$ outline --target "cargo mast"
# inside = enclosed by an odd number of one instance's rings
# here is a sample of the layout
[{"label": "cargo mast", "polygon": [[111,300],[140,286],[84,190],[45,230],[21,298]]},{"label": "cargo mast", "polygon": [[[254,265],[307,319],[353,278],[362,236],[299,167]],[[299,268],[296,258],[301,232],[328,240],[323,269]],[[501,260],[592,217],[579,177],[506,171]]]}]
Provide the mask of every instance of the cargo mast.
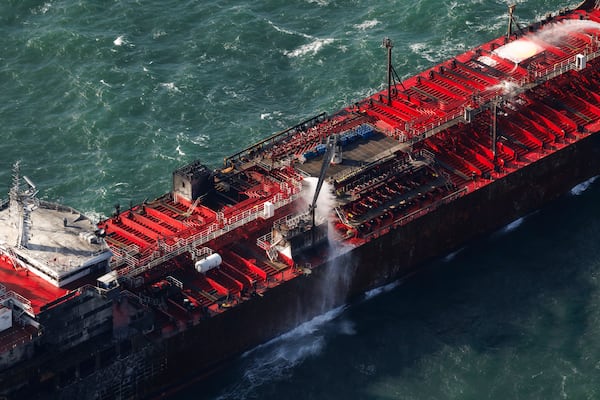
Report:
[{"label": "cargo mast", "polygon": [[395,70],[392,64],[392,52],[393,44],[391,40],[387,37],[383,39],[382,46],[387,49],[387,105],[391,105],[392,99],[392,86],[396,87],[396,79],[400,84],[404,89],[404,87]]},{"label": "cargo mast", "polygon": [[392,40],[387,37],[383,39],[383,45],[387,50],[387,98],[388,96],[387,103],[389,105],[391,105],[391,96],[392,74],[393,69],[391,61],[391,57],[393,45]]},{"label": "cargo mast", "polygon": [[522,29],[516,21],[514,17],[514,11],[516,7],[516,4],[512,4],[508,6],[508,20],[507,39],[511,39],[510,38],[513,33],[513,27],[515,26],[520,30],[518,31],[522,31]]}]

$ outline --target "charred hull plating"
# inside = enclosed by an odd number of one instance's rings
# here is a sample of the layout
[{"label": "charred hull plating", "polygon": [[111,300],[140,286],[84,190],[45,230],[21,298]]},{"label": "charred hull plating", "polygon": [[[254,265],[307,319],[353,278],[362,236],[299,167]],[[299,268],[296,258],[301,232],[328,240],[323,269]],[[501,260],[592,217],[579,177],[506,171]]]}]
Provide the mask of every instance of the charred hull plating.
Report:
[{"label": "charred hull plating", "polygon": [[[206,366],[203,371],[208,372],[256,343],[261,343],[353,297],[362,295],[365,291],[386,284],[415,272],[423,262],[444,254],[481,235],[487,233],[535,210],[564,194],[576,184],[600,173],[600,136],[593,136],[562,152],[525,168],[506,179],[441,208],[430,214],[336,258],[314,270],[310,277],[294,280],[271,290],[262,298],[234,310],[231,315],[222,315],[218,322],[206,321],[206,326],[195,327],[198,334],[176,337],[168,343],[167,358],[183,365],[190,363]],[[184,377],[178,368],[149,390],[150,394],[158,394],[158,389],[170,385],[183,385],[196,377],[198,372]],[[346,288],[345,296],[331,297],[325,308],[313,300],[323,298],[324,286],[334,283]],[[341,264],[352,269],[350,280],[345,282],[331,282],[331,272],[339,268]],[[198,352],[189,353],[191,342]],[[230,354],[219,351],[225,348],[231,349]],[[281,317],[274,321],[273,314]],[[457,231],[456,226],[466,227]],[[223,337],[223,331],[231,334]],[[566,171],[559,175],[555,171]],[[245,335],[236,334],[243,330]],[[198,359],[199,354],[207,357]]]},{"label": "charred hull plating", "polygon": [[[160,396],[212,373],[237,355],[369,290],[417,272],[424,262],[444,254],[545,205],[581,182],[600,173],[600,11],[597,2],[587,1],[574,11],[564,10],[518,33],[512,32],[399,83],[391,81],[393,69],[389,64],[390,87],[332,115],[321,114],[228,157],[223,169],[211,170],[197,161],[174,171],[172,192],[122,211],[118,205],[114,214],[95,225],[71,208],[36,200],[37,187],[16,168],[8,199],[0,208],[0,262],[0,396],[11,398],[138,398]],[[332,196],[319,200],[319,190],[328,181]],[[45,252],[49,240],[63,244],[59,251]],[[391,61],[391,41],[386,44]],[[308,187],[311,176],[317,185]]]}]

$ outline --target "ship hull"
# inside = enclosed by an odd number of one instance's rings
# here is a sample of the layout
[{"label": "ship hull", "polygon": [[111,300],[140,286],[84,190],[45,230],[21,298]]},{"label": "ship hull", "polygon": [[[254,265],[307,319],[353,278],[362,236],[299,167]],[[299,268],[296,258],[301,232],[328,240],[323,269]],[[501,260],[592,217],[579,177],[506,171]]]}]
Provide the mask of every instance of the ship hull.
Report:
[{"label": "ship hull", "polygon": [[[313,266],[312,273],[274,286],[265,293],[219,314],[173,333],[168,338],[137,335],[123,343],[79,349],[66,358],[57,353],[55,357],[47,354],[46,361],[32,366],[26,362],[6,372],[0,393],[6,393],[19,386],[23,389],[6,397],[10,399],[29,397],[60,399],[81,398],[150,398],[163,396],[193,382],[200,380],[225,365],[235,357],[319,314],[359,296],[368,290],[418,272],[428,260],[438,257],[537,209],[564,194],[575,185],[600,173],[600,135],[595,133],[472,192],[429,212],[425,215],[354,248],[334,250],[325,264]],[[118,371],[129,371],[125,379]],[[39,395],[42,388],[46,395]]]},{"label": "ship hull", "polygon": [[153,385],[145,387],[144,396],[158,395],[167,387],[172,389],[188,383],[201,375],[217,369],[233,357],[288,330],[313,317],[362,294],[368,290],[418,272],[428,260],[438,257],[537,209],[566,193],[575,185],[600,173],[600,135],[595,134],[582,139],[573,145],[518,170],[502,179],[489,184],[388,233],[340,255],[332,257],[328,263],[316,267],[310,275],[284,283],[267,291],[264,296],[244,303],[166,340],[162,350],[170,366],[160,379],[153,379]]}]

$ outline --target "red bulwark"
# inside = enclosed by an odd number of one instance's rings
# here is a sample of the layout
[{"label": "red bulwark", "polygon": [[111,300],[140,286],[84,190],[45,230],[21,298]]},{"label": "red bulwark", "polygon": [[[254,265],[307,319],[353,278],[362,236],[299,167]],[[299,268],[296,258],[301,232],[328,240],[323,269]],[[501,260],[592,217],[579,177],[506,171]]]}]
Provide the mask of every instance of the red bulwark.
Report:
[{"label": "red bulwark", "polygon": [[57,287],[53,285],[34,274],[23,268],[16,269],[5,257],[0,256],[0,282],[5,286],[8,291],[12,291],[25,298],[30,301],[33,311],[37,315],[40,311],[41,307],[65,295],[69,291]]}]

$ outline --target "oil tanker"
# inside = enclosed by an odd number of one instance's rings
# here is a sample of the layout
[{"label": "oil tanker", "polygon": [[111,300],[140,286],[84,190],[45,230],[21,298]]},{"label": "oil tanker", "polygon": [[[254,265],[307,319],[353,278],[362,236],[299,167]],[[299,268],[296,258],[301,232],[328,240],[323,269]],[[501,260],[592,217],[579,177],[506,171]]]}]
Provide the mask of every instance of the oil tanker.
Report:
[{"label": "oil tanker", "polygon": [[544,205],[600,171],[600,1],[585,1],[573,9],[563,9],[523,28],[517,24],[510,6],[506,34],[402,81],[392,66],[392,41],[383,39],[388,59],[386,88],[333,114],[322,113],[227,157],[220,169],[211,169],[197,160],[172,172],[172,191],[158,198],[125,208],[116,205],[113,215],[95,222],[70,207],[38,199],[36,185],[15,165],[7,199],[0,202],[0,397],[8,399],[130,399],[158,397],[223,366],[234,357],[323,312],[373,288],[417,272],[424,263]]}]

